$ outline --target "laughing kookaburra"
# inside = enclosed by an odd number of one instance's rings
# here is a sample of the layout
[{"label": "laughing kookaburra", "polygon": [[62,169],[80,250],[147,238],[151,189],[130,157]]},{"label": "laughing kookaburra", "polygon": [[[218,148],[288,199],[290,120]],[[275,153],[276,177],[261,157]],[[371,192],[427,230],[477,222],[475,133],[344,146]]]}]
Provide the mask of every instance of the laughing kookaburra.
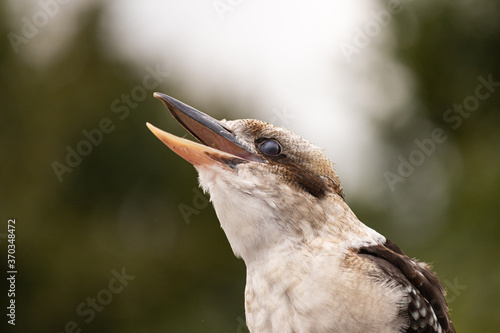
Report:
[{"label": "laughing kookaburra", "polygon": [[249,330],[254,333],[305,333],[336,332],[340,333],[455,332],[449,317],[444,288],[436,276],[427,265],[411,259],[395,244],[359,221],[344,200],[342,185],[331,163],[319,148],[291,132],[262,121],[248,119],[219,121],[173,98],[160,93],[155,93],[181,125],[185,127],[200,143],[175,136],[148,124],[149,129],[166,145],[196,168],[201,186],[209,194],[222,227],[236,256],[243,258],[247,268],[245,299],[246,320]]}]

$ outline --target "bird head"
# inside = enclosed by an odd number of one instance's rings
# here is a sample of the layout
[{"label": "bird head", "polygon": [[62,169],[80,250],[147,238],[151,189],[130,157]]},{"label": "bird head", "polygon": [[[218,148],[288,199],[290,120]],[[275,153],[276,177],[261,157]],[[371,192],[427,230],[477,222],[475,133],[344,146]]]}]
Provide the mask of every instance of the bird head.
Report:
[{"label": "bird head", "polygon": [[148,127],[164,144],[194,166],[199,174],[199,180],[203,189],[208,192],[222,226],[236,255],[248,261],[259,256],[287,240],[297,242],[306,241],[324,230],[329,218],[328,213],[336,203],[341,212],[349,208],[344,204],[342,187],[332,164],[319,148],[289,130],[277,127],[263,121],[250,119],[230,120],[217,120],[169,96],[159,93],[153,95],[162,101],[176,120],[192,134],[200,143],[181,138],[161,130],[148,123]]}]

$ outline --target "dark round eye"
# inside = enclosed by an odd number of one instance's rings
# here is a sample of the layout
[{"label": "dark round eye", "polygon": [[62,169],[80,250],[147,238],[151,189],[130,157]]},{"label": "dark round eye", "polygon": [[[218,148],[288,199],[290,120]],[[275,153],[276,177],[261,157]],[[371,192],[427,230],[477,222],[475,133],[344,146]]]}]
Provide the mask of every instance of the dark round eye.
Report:
[{"label": "dark round eye", "polygon": [[281,154],[281,149],[282,151],[281,145],[275,140],[271,139],[267,139],[261,143],[260,146],[260,150],[265,154],[269,156],[277,156]]}]

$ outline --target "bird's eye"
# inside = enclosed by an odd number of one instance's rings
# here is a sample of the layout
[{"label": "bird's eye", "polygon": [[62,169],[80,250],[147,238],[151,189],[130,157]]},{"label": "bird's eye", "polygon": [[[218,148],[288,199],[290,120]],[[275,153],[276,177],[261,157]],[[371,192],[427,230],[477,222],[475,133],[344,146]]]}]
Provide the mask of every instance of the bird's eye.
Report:
[{"label": "bird's eye", "polygon": [[280,155],[282,150],[281,146],[276,140],[272,139],[265,139],[260,145],[260,150],[265,154],[269,156],[276,156]]}]

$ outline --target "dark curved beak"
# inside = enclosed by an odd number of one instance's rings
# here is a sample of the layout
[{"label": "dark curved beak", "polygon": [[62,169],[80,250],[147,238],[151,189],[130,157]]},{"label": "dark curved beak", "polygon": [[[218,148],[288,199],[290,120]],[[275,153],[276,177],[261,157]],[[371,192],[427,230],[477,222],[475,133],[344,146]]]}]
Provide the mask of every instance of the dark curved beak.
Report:
[{"label": "dark curved beak", "polygon": [[201,145],[196,143],[173,135],[165,132],[149,124],[147,125],[155,135],[175,152],[194,165],[213,164],[212,162],[218,162],[231,166],[249,161],[258,162],[264,161],[259,156],[251,152],[241,145],[235,135],[223,126],[219,121],[196,109],[162,93],[155,92],[154,96],[162,101],[176,120],[197,139],[203,144]]}]

